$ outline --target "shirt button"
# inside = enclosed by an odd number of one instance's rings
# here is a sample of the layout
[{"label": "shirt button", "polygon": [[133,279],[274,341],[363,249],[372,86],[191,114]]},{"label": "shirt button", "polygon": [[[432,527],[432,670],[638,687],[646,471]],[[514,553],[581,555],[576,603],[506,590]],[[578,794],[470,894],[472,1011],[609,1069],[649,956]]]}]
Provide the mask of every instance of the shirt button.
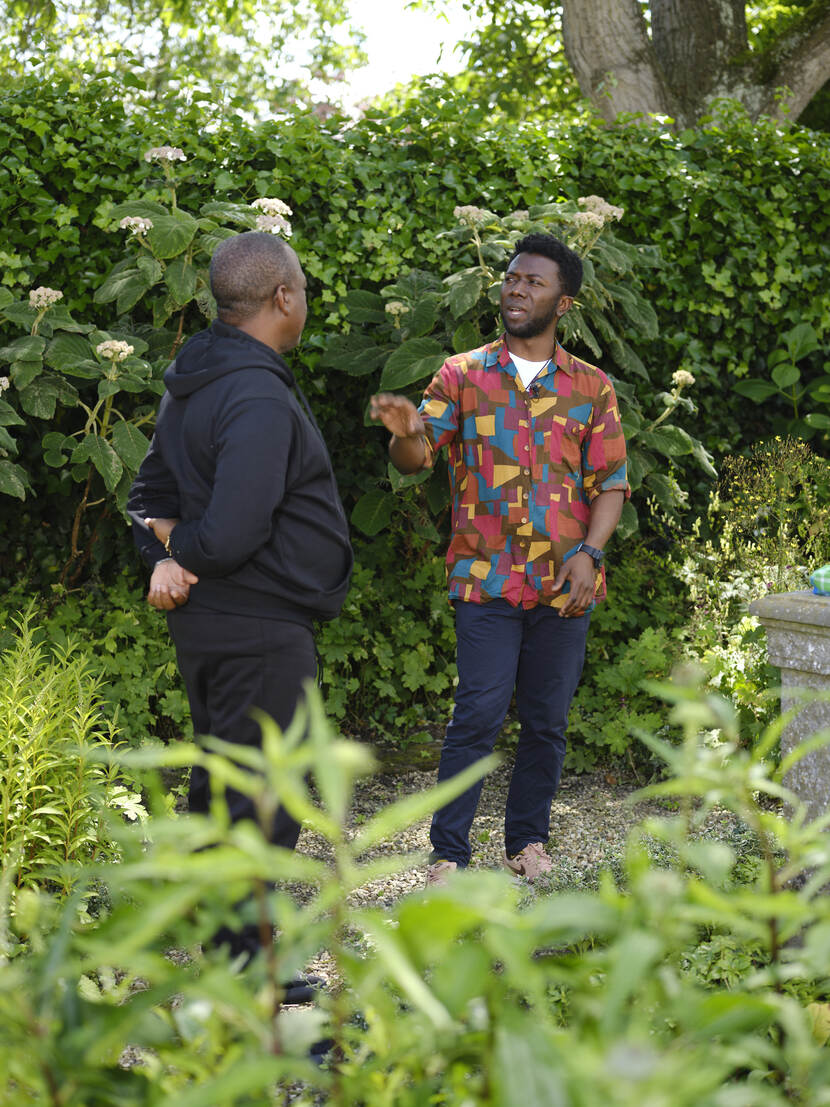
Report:
[{"label": "shirt button", "polygon": [[530,475],[530,470],[526,468],[523,471],[524,475]]},{"label": "shirt button", "polygon": [[528,521],[527,517],[522,517],[521,523],[526,524]]}]

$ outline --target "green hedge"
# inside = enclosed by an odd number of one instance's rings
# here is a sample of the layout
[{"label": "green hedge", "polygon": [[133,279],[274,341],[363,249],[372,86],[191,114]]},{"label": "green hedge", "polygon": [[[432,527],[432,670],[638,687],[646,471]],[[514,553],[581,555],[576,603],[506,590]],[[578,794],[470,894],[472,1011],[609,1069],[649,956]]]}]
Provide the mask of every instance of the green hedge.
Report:
[{"label": "green hedge", "polygon": [[[122,233],[108,230],[111,206],[137,195],[162,197],[164,184],[141,158],[147,147],[168,142],[183,146],[188,158],[178,200],[188,211],[215,197],[247,202],[260,195],[280,196],[293,207],[294,241],[310,279],[310,314],[302,346],[292,358],[329,441],[347,511],[367,491],[386,479],[385,435],[364,425],[365,400],[377,382],[322,368],[330,337],[346,329],[346,293],[357,288],[375,290],[415,267],[447,275],[454,243],[442,233],[452,227],[454,206],[471,202],[501,212],[597,192],[627,210],[618,232],[627,241],[657,244],[665,262],[649,276],[648,293],[659,318],[660,337],[647,343],[628,327],[625,335],[648,369],[649,380],[636,379],[638,397],[651,404],[681,365],[695,374],[698,412],[686,426],[717,455],[735,451],[785,426],[794,412],[781,394],[757,406],[733,390],[737,381],[770,376],[768,357],[782,348],[782,335],[802,323],[827,334],[830,312],[822,276],[827,270],[830,139],[825,135],[752,124],[734,111],[697,130],[674,134],[662,122],[613,130],[591,124],[490,126],[478,109],[427,90],[391,118],[376,112],[355,123],[300,113],[259,125],[213,107],[182,103],[174,114],[134,103],[110,78],[92,76],[77,85],[30,81],[0,100],[0,217],[5,230],[0,252],[0,280],[19,298],[39,283],[62,289],[75,318],[101,327],[141,329],[150,323],[139,304],[132,319],[113,320],[111,307],[93,303],[93,294],[123,250]],[[421,634],[440,595],[440,544],[422,541],[406,572],[423,585],[399,590],[390,649],[402,661],[407,644],[423,650],[424,678],[412,688],[394,667],[395,681],[386,681],[382,649],[360,662],[369,611],[380,620],[401,569],[400,544],[417,538],[403,524],[370,544],[355,536],[363,570],[344,622],[326,632],[330,649],[350,658],[344,686],[329,690],[346,720],[372,719],[387,731],[418,724],[431,699],[443,711],[449,690],[437,675],[451,665],[445,620]],[[34,494],[24,503],[0,496],[0,582],[7,587],[25,577],[31,590],[48,590],[65,559],[78,491],[41,466],[33,472]],[[116,575],[126,569],[131,588],[139,588],[139,571],[126,529],[110,518],[99,527],[87,588],[109,590]],[[52,421],[30,417],[17,435],[21,465],[38,466],[41,439],[65,417],[60,407]],[[820,344],[798,363],[804,381],[830,382],[824,368],[828,344]],[[631,638],[656,618],[647,605],[636,604]],[[801,428],[820,450],[826,445],[819,426]],[[692,491],[693,503],[702,504],[709,487],[703,477]],[[645,538],[661,545],[661,524],[653,519]],[[614,558],[623,568],[636,551],[624,548]],[[202,325],[196,314],[187,319],[186,332]],[[96,512],[88,511],[83,525],[92,531]],[[375,619],[372,642],[381,641]]]}]

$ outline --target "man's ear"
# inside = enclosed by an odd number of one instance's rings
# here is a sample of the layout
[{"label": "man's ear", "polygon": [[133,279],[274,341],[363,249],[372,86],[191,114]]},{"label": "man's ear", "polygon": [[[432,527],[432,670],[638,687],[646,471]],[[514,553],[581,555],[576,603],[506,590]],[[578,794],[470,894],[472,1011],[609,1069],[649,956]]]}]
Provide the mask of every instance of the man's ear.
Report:
[{"label": "man's ear", "polygon": [[273,295],[272,303],[274,308],[284,314],[289,314],[290,309],[288,302],[289,288],[283,284],[277,287]]},{"label": "man's ear", "polygon": [[556,308],[556,313],[559,318],[566,313],[573,305],[574,300],[571,296],[562,294],[559,298]]}]

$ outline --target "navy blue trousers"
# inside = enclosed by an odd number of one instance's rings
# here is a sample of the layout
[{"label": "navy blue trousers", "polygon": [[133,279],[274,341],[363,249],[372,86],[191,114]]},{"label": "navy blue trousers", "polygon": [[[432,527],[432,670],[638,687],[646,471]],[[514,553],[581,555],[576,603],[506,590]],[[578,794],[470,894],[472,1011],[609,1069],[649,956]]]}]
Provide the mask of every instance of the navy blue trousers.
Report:
[{"label": "navy blue trousers", "polygon": [[[565,754],[568,710],[582,672],[590,614],[564,619],[552,608],[541,605],[526,610],[499,599],[480,604],[455,601],[458,678],[453,714],[446,732],[438,774],[439,782],[452,777],[492,751],[515,689],[520,733],[505,812],[505,850],[512,857],[531,842],[548,842],[551,803],[557,791]],[[431,830],[432,858],[450,860],[465,868],[471,856],[469,837],[483,782],[478,783],[434,814]]]}]

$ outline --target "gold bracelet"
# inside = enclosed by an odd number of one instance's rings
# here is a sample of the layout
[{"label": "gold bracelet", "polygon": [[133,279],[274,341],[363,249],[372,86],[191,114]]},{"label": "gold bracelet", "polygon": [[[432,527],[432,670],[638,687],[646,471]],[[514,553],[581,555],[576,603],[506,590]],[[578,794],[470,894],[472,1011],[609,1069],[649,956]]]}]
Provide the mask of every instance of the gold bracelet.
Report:
[{"label": "gold bracelet", "polygon": [[171,541],[172,529],[163,543],[163,546],[167,554],[172,556]]}]

